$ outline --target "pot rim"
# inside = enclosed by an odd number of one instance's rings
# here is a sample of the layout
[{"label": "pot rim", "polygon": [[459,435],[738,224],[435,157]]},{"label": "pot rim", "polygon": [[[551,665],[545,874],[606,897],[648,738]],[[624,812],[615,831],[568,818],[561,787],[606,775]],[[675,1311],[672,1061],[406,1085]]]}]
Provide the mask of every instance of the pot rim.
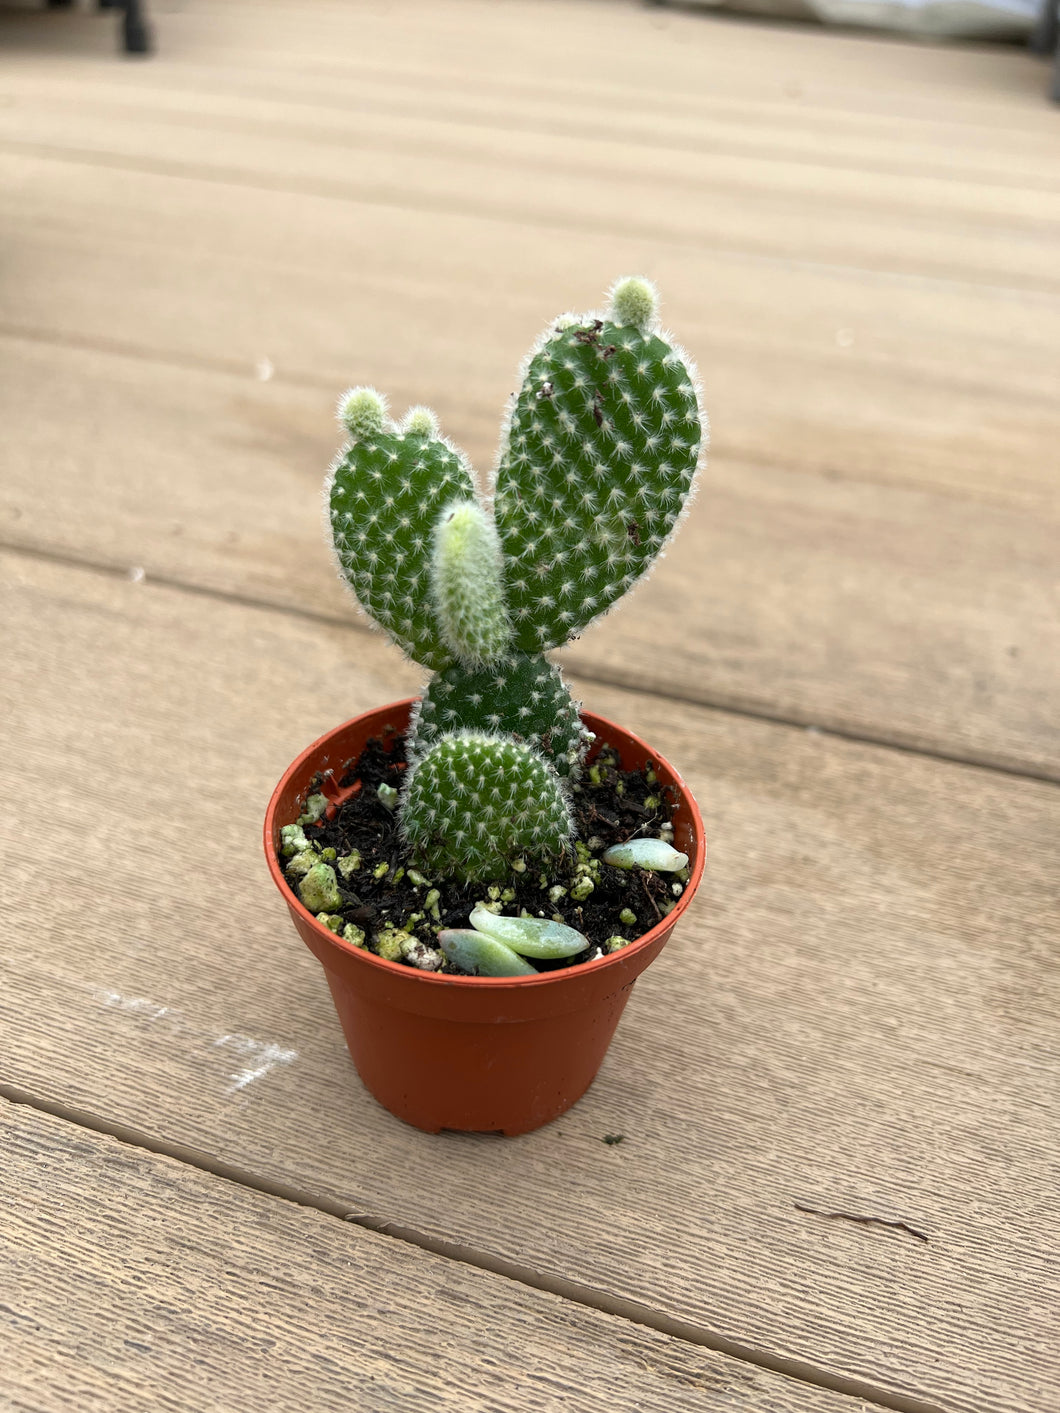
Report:
[{"label": "pot rim", "polygon": [[620,724],[590,711],[580,711],[582,722],[601,739],[601,728],[620,734],[663,769],[671,777],[669,781],[691,817],[692,832],[698,846],[689,879],[674,908],[645,933],[617,952],[568,968],[517,977],[476,977],[427,972],[379,957],[365,948],[356,947],[322,925],[305,907],[288,884],[280,864],[275,843],[279,828],[276,816],[280,799],[292,777],[307,765],[312,757],[322,752],[334,737],[369,716],[407,716],[420,699],[412,696],[371,709],[327,731],[301,752],[285,771],[271,795],[264,822],[263,844],[270,875],[290,908],[302,916],[324,942],[364,964],[427,985],[439,987],[472,987],[484,990],[505,991],[562,984],[577,977],[612,968],[626,968],[630,959],[670,932],[691,903],[701,881],[707,859],[702,815],[691,791],[675,768],[642,738]]}]

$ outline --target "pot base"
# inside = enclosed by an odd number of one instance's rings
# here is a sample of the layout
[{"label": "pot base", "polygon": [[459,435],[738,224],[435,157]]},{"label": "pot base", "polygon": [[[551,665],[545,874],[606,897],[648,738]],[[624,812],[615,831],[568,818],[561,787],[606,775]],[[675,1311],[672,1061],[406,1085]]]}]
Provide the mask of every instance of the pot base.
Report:
[{"label": "pot base", "polygon": [[[557,1118],[581,1098],[597,1074],[631,990],[632,983],[576,1018],[579,1040],[573,1054],[568,1040],[572,1017],[564,1015],[517,1022],[456,1022],[434,1017],[417,1017],[413,1028],[403,1013],[362,1000],[337,976],[326,974],[350,1053],[366,1087],[385,1108],[411,1126],[433,1134],[445,1130],[514,1136],[532,1131]],[[391,1047],[396,1032],[404,1033],[400,1063],[395,1063]],[[513,1108],[513,1095],[518,1095],[518,1109]]]}]

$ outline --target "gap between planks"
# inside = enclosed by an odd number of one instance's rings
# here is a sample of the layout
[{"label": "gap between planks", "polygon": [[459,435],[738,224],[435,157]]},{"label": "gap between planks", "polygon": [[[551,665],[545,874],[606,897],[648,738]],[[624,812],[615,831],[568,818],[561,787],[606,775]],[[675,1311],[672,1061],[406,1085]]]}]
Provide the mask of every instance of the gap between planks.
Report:
[{"label": "gap between planks", "polygon": [[159,1139],[141,1130],[0,1081],[0,1099],[46,1114],[81,1128],[113,1138],[133,1148],[162,1156],[252,1191],[316,1211],[427,1252],[509,1280],[524,1287],[557,1296],[579,1306],[618,1317],[667,1336],[814,1387],[872,1403],[896,1413],[949,1413],[943,1405],[890,1391],[864,1380],[834,1375],[800,1359],[777,1356],[659,1312],[639,1302],[618,1297],[575,1281],[543,1274],[521,1264],[461,1244],[436,1238],[400,1223],[387,1221],[368,1213],[354,1211],[334,1199],[260,1175],[189,1146]]},{"label": "gap between planks", "polygon": [[[1013,765],[984,753],[961,754],[923,746],[897,735],[863,733],[821,722],[806,715],[772,713],[743,700],[721,696],[703,697],[677,691],[661,683],[638,680],[625,675],[579,665],[576,669],[564,665],[565,671],[577,679],[667,701],[679,702],[703,710],[765,722],[773,725],[816,733],[822,736],[1015,778],[1026,779],[1049,785],[1060,785],[1060,774]],[[161,587],[252,609],[281,614],[366,636],[375,632],[352,617],[333,615],[294,605],[212,587],[154,572],[142,577]],[[119,579],[128,579],[136,568],[0,539],[0,552]]]}]

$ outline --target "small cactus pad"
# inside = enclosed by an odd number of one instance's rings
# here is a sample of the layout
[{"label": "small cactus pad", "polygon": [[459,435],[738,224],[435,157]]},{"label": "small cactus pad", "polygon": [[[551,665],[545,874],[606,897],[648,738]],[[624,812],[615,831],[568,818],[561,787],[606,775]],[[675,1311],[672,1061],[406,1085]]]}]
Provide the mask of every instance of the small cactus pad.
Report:
[{"label": "small cactus pad", "polygon": [[505,652],[510,638],[510,628],[504,604],[500,549],[493,521],[475,501],[457,501],[444,509],[435,526],[431,582],[438,623],[447,646],[467,667],[480,667]]},{"label": "small cactus pad", "polygon": [[409,770],[400,813],[402,828],[416,862],[428,874],[452,875],[466,881],[498,881],[508,877],[516,860],[525,855],[538,860],[556,856],[565,848],[573,833],[572,816],[559,779],[552,767],[532,748],[508,738],[465,732],[444,736]]},{"label": "small cactus pad", "polygon": [[563,778],[576,776],[590,738],[581,723],[577,708],[558,668],[540,656],[513,654],[477,671],[470,671],[456,662],[432,678],[424,693],[409,751],[414,755],[425,751],[443,735],[465,729],[483,733],[504,732],[521,739],[541,753]]},{"label": "small cactus pad", "polygon": [[474,499],[474,489],[468,465],[449,444],[437,437],[436,423],[426,409],[414,408],[400,428],[386,419],[385,403],[378,393],[362,388],[347,394],[340,405],[340,418],[352,437],[327,479],[328,513],[334,549],[341,572],[366,612],[414,659],[433,669],[444,666],[452,657],[440,641],[429,593],[433,528],[440,506],[459,498]]},{"label": "small cactus pad", "polygon": [[533,354],[513,407],[495,478],[495,513],[505,559],[505,583],[515,645],[524,651],[542,651],[562,644],[610,606],[646,572],[669,536],[690,492],[699,457],[702,427],[693,375],[680,355],[655,332],[654,293],[646,281],[626,280],[616,284],[606,317],[558,321]]}]

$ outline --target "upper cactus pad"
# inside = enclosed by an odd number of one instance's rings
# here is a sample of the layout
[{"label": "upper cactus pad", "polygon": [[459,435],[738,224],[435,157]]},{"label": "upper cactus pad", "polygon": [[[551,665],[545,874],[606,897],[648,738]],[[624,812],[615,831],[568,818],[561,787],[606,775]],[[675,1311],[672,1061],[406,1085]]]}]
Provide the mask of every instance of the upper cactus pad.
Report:
[{"label": "upper cactus pad", "polygon": [[512,411],[495,478],[495,514],[505,558],[506,588],[515,646],[526,652],[541,651],[562,644],[626,592],[654,561],[683,509],[697,467],[702,431],[694,378],[680,355],[655,332],[653,292],[644,280],[626,280],[615,287],[608,317],[560,321],[534,352]]},{"label": "upper cactus pad", "polygon": [[440,507],[457,498],[474,498],[474,487],[467,463],[449,444],[439,438],[433,418],[422,409],[414,409],[400,428],[386,419],[383,399],[369,389],[356,389],[344,398],[339,413],[352,438],[331,472],[327,485],[328,513],[336,556],[343,574],[362,605],[408,655],[428,667],[441,668],[453,659],[442,640],[432,607],[430,590],[432,535]]}]

